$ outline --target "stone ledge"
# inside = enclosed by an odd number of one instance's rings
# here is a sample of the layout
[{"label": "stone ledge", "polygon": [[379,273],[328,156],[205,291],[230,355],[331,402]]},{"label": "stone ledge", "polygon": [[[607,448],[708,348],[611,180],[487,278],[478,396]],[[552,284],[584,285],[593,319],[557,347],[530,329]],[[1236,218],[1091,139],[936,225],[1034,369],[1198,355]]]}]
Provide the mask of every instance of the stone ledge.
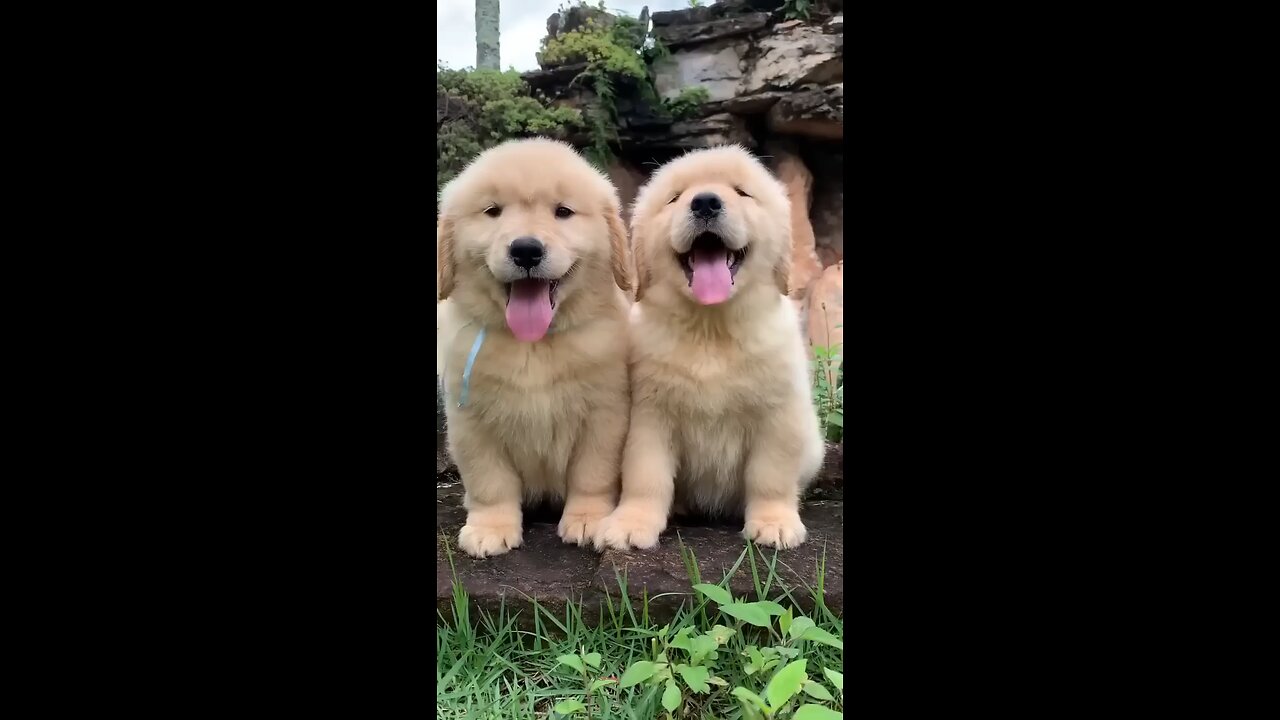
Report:
[{"label": "stone ledge", "polygon": [[[532,622],[530,599],[535,598],[552,613],[563,613],[567,602],[581,602],[587,622],[598,622],[606,591],[616,602],[618,594],[617,572],[625,572],[633,602],[644,588],[650,598],[667,593],[673,594],[650,600],[651,619],[658,623],[670,618],[692,591],[679,549],[681,542],[695,554],[703,581],[718,582],[745,548],[740,519],[722,521],[675,517],[654,550],[625,552],[608,550],[602,553],[561,542],[556,533],[557,509],[531,509],[526,515],[522,547],[501,556],[477,560],[456,549],[457,534],[465,521],[461,487],[454,469],[438,451],[437,464],[446,463],[448,468],[437,476],[437,609],[448,618],[452,612],[452,580],[454,570],[476,606],[492,612],[505,602],[507,608],[523,610],[520,622],[527,628]],[[814,603],[805,586],[816,587],[818,564],[825,551],[825,602],[838,616],[843,614],[844,557],[843,553],[842,446],[829,443],[822,471],[802,505],[801,514],[808,530],[808,539],[800,547],[778,552],[780,580],[791,591],[802,608],[811,609]],[[750,569],[744,561],[729,583],[736,594],[747,595],[754,588]],[[452,553],[453,568],[445,551],[446,538]],[[770,559],[775,551],[764,547],[762,554]]]},{"label": "stone ledge", "polygon": [[[681,543],[695,555],[703,581],[718,583],[745,548],[740,521],[723,524],[693,523],[677,518],[661,536],[659,546],[652,550],[624,552],[609,549],[602,553],[561,542],[550,514],[535,521],[526,520],[522,547],[500,556],[477,560],[456,549],[456,537],[466,517],[461,504],[461,485],[437,488],[437,609],[446,619],[452,616],[454,571],[476,606],[491,613],[504,605],[509,610],[521,610],[520,626],[532,626],[531,600],[535,599],[550,612],[562,616],[568,602],[581,603],[585,620],[592,625],[600,620],[606,592],[616,604],[619,594],[618,573],[625,573],[629,595],[636,606],[643,590],[648,595],[651,622],[662,622],[670,618],[693,591],[681,555]],[[844,522],[842,501],[805,501],[801,512],[809,537],[800,547],[778,552],[778,578],[782,585],[790,589],[800,607],[810,611],[815,603],[806,586],[817,588],[817,569],[825,554],[824,599],[831,611],[843,616],[844,568],[843,542]],[[735,595],[754,597],[752,573],[746,560],[729,581]],[[764,559],[773,557],[774,549],[762,548],[756,564],[763,580],[766,573]],[[452,554],[452,568],[443,543],[446,537]]]},{"label": "stone ledge", "polygon": [[663,26],[655,26],[653,34],[667,46],[673,48],[751,32],[765,27],[769,20],[769,13],[757,12],[694,24],[675,24]]}]

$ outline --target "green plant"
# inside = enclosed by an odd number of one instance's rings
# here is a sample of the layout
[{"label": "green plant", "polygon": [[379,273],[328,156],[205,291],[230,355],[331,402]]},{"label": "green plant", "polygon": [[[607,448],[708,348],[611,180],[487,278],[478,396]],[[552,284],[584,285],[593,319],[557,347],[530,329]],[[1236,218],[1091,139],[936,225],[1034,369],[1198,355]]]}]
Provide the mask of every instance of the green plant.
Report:
[{"label": "green plant", "polygon": [[676,98],[665,100],[664,104],[670,114],[677,119],[683,119],[689,117],[695,113],[698,106],[708,101],[709,97],[708,91],[702,87],[687,87],[682,89]]},{"label": "green plant", "polygon": [[[636,19],[624,15],[616,17],[611,24],[598,23],[594,17],[588,17],[581,27],[554,37],[545,37],[539,56],[540,63],[555,65],[586,63],[586,67],[572,82],[584,81],[596,95],[596,100],[585,121],[592,140],[586,154],[603,169],[612,157],[610,142],[617,142],[618,119],[616,106],[615,83],[621,79],[636,86],[643,98],[656,99],[646,62],[656,46],[648,46],[648,31]],[[604,10],[602,1],[595,9]],[[579,6],[587,7],[586,2],[579,2]]]},{"label": "green plant", "polygon": [[437,126],[437,187],[443,186],[480,152],[511,138],[538,135],[565,137],[570,130],[582,126],[582,114],[576,109],[552,106],[534,96],[516,71],[476,70],[453,70],[438,62],[436,78],[438,98],[457,105],[458,111]]},{"label": "green plant", "polygon": [[702,7],[702,0],[688,0],[688,6],[691,8]]},{"label": "green plant", "polygon": [[789,20],[798,19],[809,19],[810,15],[810,8],[812,4],[812,0],[785,0],[784,5],[784,12],[785,18]]},{"label": "green plant", "polygon": [[828,440],[834,442],[841,440],[843,433],[843,357],[840,347],[813,346],[813,393],[815,408],[818,414],[824,437]]},{"label": "green plant", "polygon": [[[843,651],[843,642],[806,616],[794,617],[792,608],[770,601],[747,602],[733,597],[727,587],[700,582],[692,587],[697,593],[717,604],[720,615],[729,618],[734,627],[718,624],[701,634],[689,625],[670,636],[670,625],[662,627],[651,641],[651,658],[633,662],[619,679],[619,689],[643,683],[661,694],[661,705],[669,717],[699,717],[694,706],[699,696],[711,697],[730,684],[718,673],[723,669],[749,677],[775,668],[784,659],[798,658],[808,642],[822,643]],[[809,702],[793,708],[801,692],[818,701],[835,704],[835,698],[821,683],[810,680],[806,671],[807,659],[795,659],[777,671],[764,689],[764,698],[739,683],[727,694],[739,700],[744,718],[761,719],[823,720],[844,717],[829,706]],[[721,653],[730,640],[743,639],[745,627],[763,628],[773,642],[762,647],[747,643],[738,653]],[[824,668],[824,672],[842,696],[843,674]]]}]

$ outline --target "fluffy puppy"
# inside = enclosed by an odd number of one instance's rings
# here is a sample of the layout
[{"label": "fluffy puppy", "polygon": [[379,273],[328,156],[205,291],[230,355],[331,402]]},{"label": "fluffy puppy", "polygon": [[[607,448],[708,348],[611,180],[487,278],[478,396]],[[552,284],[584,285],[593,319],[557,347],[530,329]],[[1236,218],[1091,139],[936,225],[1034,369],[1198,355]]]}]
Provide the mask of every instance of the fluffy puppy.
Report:
[{"label": "fluffy puppy", "polygon": [[468,516],[457,542],[464,551],[478,557],[503,553],[522,544],[522,501],[565,500],[558,533],[566,543],[591,543],[598,525],[616,504],[621,453],[627,429],[629,405],[625,344],[629,282],[626,236],[615,188],[566,144],[544,139],[509,142],[484,152],[442,190],[437,235],[437,362],[445,392],[449,450],[461,473]]},{"label": "fluffy puppy", "polygon": [[745,515],[744,536],[761,544],[788,548],[803,543],[807,533],[799,515],[799,497],[820,469],[824,450],[810,389],[808,358],[796,311],[786,297],[791,244],[789,204],[784,187],[748,152],[733,145],[689,153],[660,168],[638,194],[632,221],[632,247],[637,273],[637,302],[630,313],[632,418],[623,460],[621,501],[600,529],[597,546],[654,548],[673,508]]}]

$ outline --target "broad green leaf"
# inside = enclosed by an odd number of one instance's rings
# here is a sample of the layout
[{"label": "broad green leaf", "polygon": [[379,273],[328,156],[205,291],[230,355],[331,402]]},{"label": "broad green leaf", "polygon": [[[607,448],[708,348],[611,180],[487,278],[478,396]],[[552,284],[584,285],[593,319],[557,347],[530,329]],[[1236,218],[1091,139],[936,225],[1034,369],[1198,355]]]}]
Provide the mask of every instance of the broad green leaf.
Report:
[{"label": "broad green leaf", "polygon": [[708,678],[707,683],[712,684],[719,686],[726,686],[729,684],[724,679],[717,676]]},{"label": "broad green leaf", "polygon": [[771,710],[764,700],[754,693],[747,689],[739,686],[734,688],[731,692],[732,695],[749,704],[764,710]]},{"label": "broad green leaf", "polygon": [[679,631],[673,639],[669,642],[669,647],[686,650],[687,651],[692,651],[692,646],[688,636],[695,630],[692,626],[687,626]]},{"label": "broad green leaf", "polygon": [[718,645],[723,645],[734,636],[735,632],[731,629],[722,625],[716,624],[711,630],[706,633],[706,635],[713,638]]},{"label": "broad green leaf", "polygon": [[681,696],[679,689],[674,680],[668,680],[661,700],[663,708],[673,713],[680,704]]},{"label": "broad green leaf", "polygon": [[792,716],[792,720],[844,720],[843,714],[839,712],[813,704],[805,704],[798,709]]},{"label": "broad green leaf", "polygon": [[770,617],[765,610],[753,604],[734,603],[720,606],[720,612],[748,623],[760,627],[768,627],[770,623]]},{"label": "broad green leaf", "polygon": [[785,613],[785,608],[776,602],[766,601],[759,601],[757,602],[747,603],[744,605],[757,607],[763,610],[770,616],[780,616]]},{"label": "broad green leaf", "polygon": [[685,683],[692,691],[705,694],[709,692],[710,688],[707,683],[709,672],[705,667],[699,666],[682,666],[678,671]]},{"label": "broad green leaf", "polygon": [[554,706],[554,711],[562,715],[570,715],[574,713],[585,709],[583,702],[577,699],[571,699],[560,702]]},{"label": "broad green leaf", "polygon": [[585,669],[582,660],[579,656],[571,654],[559,656],[557,662],[568,666],[576,670],[580,673],[585,672]]},{"label": "broad green leaf", "polygon": [[814,627],[806,631],[799,639],[804,640],[818,642],[843,650],[843,643],[828,632],[820,628]]},{"label": "broad green leaf", "polygon": [[791,658],[797,657],[801,651],[797,648],[779,647],[777,650],[778,654],[784,657]]},{"label": "broad green leaf", "polygon": [[705,583],[701,583],[693,586],[693,588],[720,605],[728,605],[732,603],[733,599],[729,591],[719,586]]},{"label": "broad green leaf", "polygon": [[714,638],[704,635],[691,638],[691,653],[695,658],[708,655],[716,650],[718,646]]},{"label": "broad green leaf", "polygon": [[827,701],[834,701],[833,697],[826,688],[817,682],[810,681],[805,683],[803,690],[807,694],[817,699]]},{"label": "broad green leaf", "polygon": [[779,625],[782,635],[786,635],[792,622],[793,616],[792,610],[789,606],[784,613],[779,618]]},{"label": "broad green leaf", "polygon": [[779,708],[789,699],[800,692],[807,679],[805,671],[807,660],[803,658],[790,663],[777,672],[765,688],[765,696],[768,703],[774,708]]},{"label": "broad green leaf", "polygon": [[628,687],[644,681],[653,676],[657,669],[657,665],[653,662],[649,661],[637,661],[626,670],[619,681],[619,687]]},{"label": "broad green leaf", "polygon": [[843,417],[842,412],[833,411],[828,414],[827,419],[827,424],[843,428]]},{"label": "broad green leaf", "polygon": [[616,679],[610,678],[602,678],[592,682],[590,686],[590,692],[594,692],[607,685],[618,682]]},{"label": "broad green leaf", "polygon": [[806,631],[811,628],[815,627],[816,623],[808,617],[801,616],[795,619],[789,629],[789,634],[792,639],[797,639]]},{"label": "broad green leaf", "polygon": [[823,671],[827,678],[831,681],[838,691],[843,692],[843,673],[824,668]]},{"label": "broad green leaf", "polygon": [[599,668],[602,656],[600,652],[592,652],[584,655],[583,659],[587,665],[595,669]]}]

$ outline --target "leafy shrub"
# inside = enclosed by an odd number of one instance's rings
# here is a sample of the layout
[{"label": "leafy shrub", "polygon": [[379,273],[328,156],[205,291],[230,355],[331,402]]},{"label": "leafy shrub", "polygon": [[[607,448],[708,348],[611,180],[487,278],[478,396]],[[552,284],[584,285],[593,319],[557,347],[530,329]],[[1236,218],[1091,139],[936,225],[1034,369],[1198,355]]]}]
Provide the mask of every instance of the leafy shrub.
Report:
[{"label": "leafy shrub", "polygon": [[813,4],[812,0],[785,0],[784,5],[784,15],[787,20],[802,19],[808,20],[810,17],[810,8]]},{"label": "leafy shrub", "polygon": [[[557,714],[568,717],[582,713],[591,718],[594,704],[607,708],[611,700],[605,690],[616,683],[617,691],[640,684],[661,695],[660,703],[668,718],[701,717],[713,698],[739,702],[743,720],[841,720],[843,702],[843,673],[825,667],[811,679],[805,651],[809,643],[819,643],[843,651],[843,642],[808,617],[793,615],[793,609],[770,601],[747,602],[734,598],[726,587],[698,582],[692,589],[718,606],[720,618],[729,624],[717,624],[702,633],[689,624],[672,634],[670,624],[653,633],[648,658],[632,662],[619,678],[592,679],[592,671],[600,666],[601,654],[582,652],[558,657],[558,662],[575,670],[583,682],[584,694],[561,701],[553,707]],[[747,644],[747,625],[758,628],[767,645]],[[772,674],[759,692],[744,686]],[[744,681],[733,686],[721,674]],[[820,681],[823,677],[835,690],[835,695]]]},{"label": "leafy shrub", "polygon": [[446,121],[437,130],[437,187],[443,186],[480,152],[512,138],[539,135],[564,138],[570,129],[582,127],[582,115],[577,109],[552,106],[531,95],[529,88],[516,71],[472,70],[454,70],[438,63],[437,70],[437,94],[447,94],[450,98],[466,105],[468,109],[464,116]]},{"label": "leafy shrub", "polygon": [[698,106],[708,101],[709,97],[708,91],[702,87],[687,87],[682,89],[679,95],[675,98],[664,101],[667,110],[675,119],[683,119],[693,115]]}]

